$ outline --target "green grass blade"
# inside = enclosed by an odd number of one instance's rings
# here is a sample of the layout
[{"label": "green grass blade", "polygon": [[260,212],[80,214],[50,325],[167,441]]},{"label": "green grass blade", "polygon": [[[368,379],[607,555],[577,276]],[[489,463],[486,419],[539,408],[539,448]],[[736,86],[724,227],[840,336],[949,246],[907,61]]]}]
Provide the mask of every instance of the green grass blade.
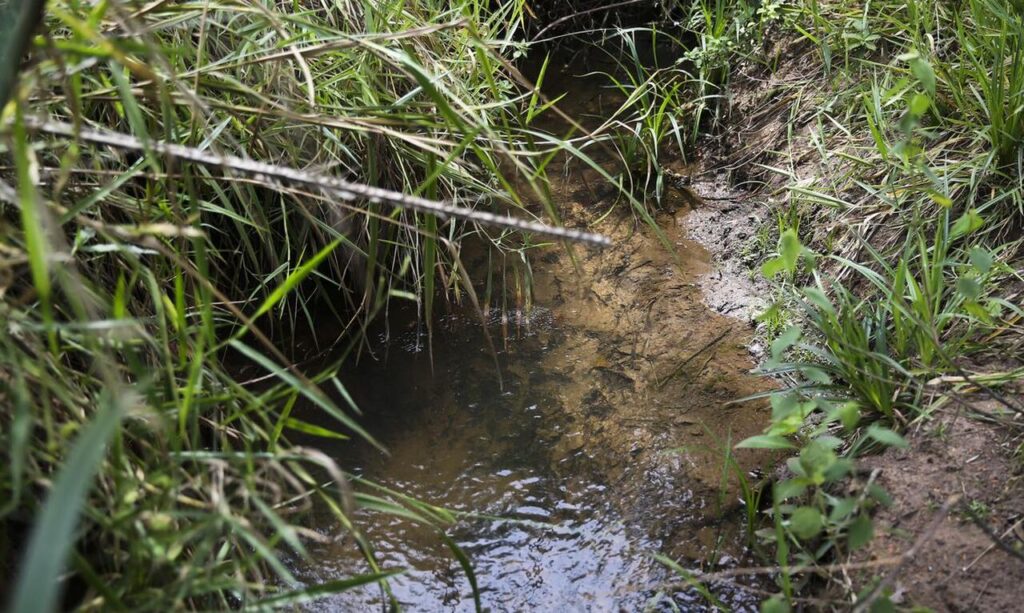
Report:
[{"label": "green grass blade", "polygon": [[313,388],[301,381],[285,368],[277,365],[264,355],[238,340],[231,340],[229,345],[279,378],[337,420],[342,424],[358,434],[368,442],[384,452],[384,447],[356,422],[331,402],[321,390]]},{"label": "green grass blade", "polygon": [[22,57],[34,31],[42,16],[45,4],[44,0],[11,0],[0,5],[0,112],[4,108],[14,89],[17,78],[17,71]]},{"label": "green grass blade", "polygon": [[133,395],[123,390],[117,394],[105,394],[100,400],[100,408],[95,417],[75,442],[45,502],[40,516],[32,532],[10,609],[22,613],[48,613],[57,610],[61,592],[59,582],[75,540],[74,531],[88,492],[99,469],[108,443],[117,429],[126,405]]},{"label": "green grass blade", "polygon": [[361,575],[345,579],[327,582],[302,589],[285,593],[262,600],[243,610],[250,611],[266,611],[277,610],[283,607],[294,607],[331,594],[341,593],[356,587],[373,583],[377,583],[404,572],[400,569]]},{"label": "green grass blade", "polygon": [[325,259],[346,239],[342,238],[337,238],[289,274],[285,279],[264,301],[252,317],[253,321],[270,310],[283,299]]}]

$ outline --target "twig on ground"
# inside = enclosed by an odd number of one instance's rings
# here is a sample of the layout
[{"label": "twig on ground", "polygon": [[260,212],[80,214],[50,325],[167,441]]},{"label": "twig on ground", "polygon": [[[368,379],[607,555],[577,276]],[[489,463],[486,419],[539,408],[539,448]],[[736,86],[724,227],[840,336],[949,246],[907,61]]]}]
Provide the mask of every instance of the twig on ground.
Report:
[{"label": "twig on ground", "polygon": [[658,388],[662,389],[673,379],[680,374],[685,367],[696,358],[716,345],[730,333],[732,332],[732,327],[730,326],[714,338],[688,357],[681,363],[663,380],[658,384]]},{"label": "twig on ground", "polygon": [[[980,554],[969,564],[963,568],[964,573],[968,571],[979,561],[993,549],[998,546],[997,542],[994,542]],[[1024,523],[1024,518],[1022,518],[1005,531],[999,538],[1000,541],[1007,536],[1023,523]]]},{"label": "twig on ground", "polygon": [[969,505],[961,503],[961,506],[965,513],[980,530],[992,541],[993,545],[997,547],[1018,560],[1024,561],[1024,553],[1016,550],[1005,543],[978,515]]}]

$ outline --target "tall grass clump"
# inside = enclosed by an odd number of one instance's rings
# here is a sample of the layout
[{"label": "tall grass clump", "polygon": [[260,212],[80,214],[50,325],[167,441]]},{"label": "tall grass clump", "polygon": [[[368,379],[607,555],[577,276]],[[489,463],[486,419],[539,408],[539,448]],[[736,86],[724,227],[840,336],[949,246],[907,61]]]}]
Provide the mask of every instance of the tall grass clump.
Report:
[{"label": "tall grass clump", "polygon": [[613,68],[604,74],[609,88],[620,93],[621,102],[589,136],[610,145],[625,168],[626,184],[634,193],[654,196],[654,202],[660,202],[670,181],[685,180],[671,167],[693,163],[701,158],[701,146],[709,135],[718,135],[728,124],[730,63],[741,57],[764,63],[752,50],[765,43],[765,33],[789,17],[781,2],[731,2],[724,0],[696,0],[692,2],[661,2],[657,17],[642,26],[618,25],[614,27],[589,29],[574,35],[581,43],[609,56]]},{"label": "tall grass clump", "polygon": [[[532,101],[506,71],[524,20],[525,2],[350,0],[329,4],[81,2],[54,0],[32,37],[0,123],[0,397],[0,445],[3,449],[0,548],[5,587],[15,611],[64,608],[154,610],[285,606],[367,582],[379,582],[400,569],[381,569],[351,516],[361,504],[418,516],[441,527],[448,516],[435,508],[404,508],[351,489],[335,464],[320,453],[288,444],[290,433],[365,437],[350,407],[324,391],[342,387],[333,370],[307,377],[270,340],[275,330],[304,324],[317,328],[325,305],[355,329],[393,299],[412,299],[429,322],[435,296],[474,297],[459,257],[461,239],[473,234],[495,248],[528,246],[529,237],[508,227],[506,212],[529,219],[526,203],[544,203],[543,177],[519,123]],[[302,555],[306,539],[319,537],[294,521],[314,499],[329,506],[368,561],[368,574],[317,586],[299,585],[281,554]],[[335,418],[336,432],[300,422],[289,411],[301,397]],[[259,371],[257,387],[239,377],[243,361]]]},{"label": "tall grass clump", "polygon": [[[853,366],[858,360],[848,349],[871,347],[871,362],[853,369],[842,378],[856,388],[864,381],[864,404],[891,420],[899,394],[867,393],[872,384],[908,379],[919,382],[958,371],[964,356],[981,348],[973,341],[1019,315],[1019,308],[1000,297],[1000,285],[1014,276],[1012,264],[1019,252],[1018,232],[1024,218],[1020,207],[1021,185],[1016,172],[1024,146],[1018,132],[1024,84],[1016,75],[1024,16],[1011,2],[979,0],[970,4],[971,11],[919,2],[901,5],[878,3],[854,25],[873,36],[871,47],[849,34],[856,5],[840,3],[815,7],[834,11],[834,17],[817,22],[826,43],[843,50],[844,72],[836,77],[854,86],[830,93],[829,116],[846,118],[846,125],[814,136],[853,163],[831,167],[838,171],[815,186],[793,185],[790,190],[793,203],[821,207],[827,212],[818,219],[841,218],[854,230],[843,240],[844,249],[817,281],[817,293],[835,300],[839,308],[854,310],[836,318],[824,300],[809,300],[810,322],[839,363]],[[887,363],[899,364],[904,374],[894,377],[866,373]],[[921,410],[913,400],[902,408],[910,416]],[[782,276],[795,289],[801,288],[799,276]],[[850,138],[859,132],[869,138]]]}]

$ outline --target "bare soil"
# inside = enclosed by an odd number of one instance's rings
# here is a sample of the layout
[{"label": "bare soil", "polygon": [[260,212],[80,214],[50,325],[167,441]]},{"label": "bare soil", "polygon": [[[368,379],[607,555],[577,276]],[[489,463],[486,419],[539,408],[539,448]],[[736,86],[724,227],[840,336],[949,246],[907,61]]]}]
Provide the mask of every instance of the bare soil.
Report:
[{"label": "bare soil", "polygon": [[[1024,605],[1024,560],[999,548],[990,536],[976,524],[972,514],[1005,544],[1019,552],[1024,551],[1024,474],[1016,450],[1021,441],[1010,438],[1007,426],[980,421],[974,416],[951,411],[909,435],[907,450],[890,449],[880,456],[864,458],[860,465],[868,471],[878,471],[878,481],[894,499],[894,505],[875,516],[876,536],[858,560],[880,560],[901,555],[920,539],[921,545],[903,566],[852,576],[854,591],[889,573],[893,573],[891,600],[900,604],[926,607],[935,611],[1016,611]],[[1000,411],[998,403],[984,400],[974,406],[987,412]],[[937,515],[952,496],[961,500],[945,516]]]},{"label": "bare soil", "polygon": [[[684,224],[688,237],[697,242],[710,253],[713,266],[698,278],[705,304],[717,313],[734,317],[754,325],[756,318],[771,304],[770,287],[761,275],[756,272],[756,263],[759,252],[759,234],[766,223],[774,223],[769,204],[742,192],[728,188],[724,174],[709,179],[700,179],[690,188],[694,193],[698,205],[685,217]],[[751,344],[752,352],[755,358],[762,354],[758,344]]]}]

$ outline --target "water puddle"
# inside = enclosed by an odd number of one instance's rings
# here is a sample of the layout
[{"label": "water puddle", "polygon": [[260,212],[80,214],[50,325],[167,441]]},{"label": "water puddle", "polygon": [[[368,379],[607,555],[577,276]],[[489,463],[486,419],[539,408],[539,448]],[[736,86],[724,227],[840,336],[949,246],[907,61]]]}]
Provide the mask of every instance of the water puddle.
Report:
[{"label": "water puddle", "polygon": [[[723,448],[760,430],[767,419],[763,404],[729,402],[765,389],[765,383],[749,374],[748,326],[706,308],[696,281],[712,269],[706,251],[686,238],[680,223],[693,199],[682,193],[670,196],[659,223],[678,253],[676,261],[649,229],[627,212],[610,214],[600,227],[616,244],[605,251],[577,249],[575,266],[567,252],[556,248],[534,254],[534,305],[510,330],[493,321],[504,387],[499,386],[494,358],[474,317],[456,314],[435,324],[431,356],[424,331],[413,325],[378,342],[378,360],[364,359],[344,371],[344,382],[366,415],[366,428],[390,450],[389,456],[358,440],[318,446],[334,456],[346,470],[398,492],[450,509],[470,513],[447,531],[473,562],[483,606],[492,610],[611,610],[668,609],[668,599],[690,611],[705,605],[693,591],[662,588],[678,580],[652,556],[660,552],[694,569],[707,557],[724,566],[735,565],[744,555],[736,490],[723,486]],[[466,576],[436,532],[404,519],[374,512],[359,518],[383,568],[411,569],[390,582],[396,601],[412,611],[473,610],[473,594]],[[567,162],[553,186],[553,197],[573,226],[603,217],[616,199],[593,170]],[[297,569],[306,581],[326,581],[369,571],[355,545],[328,513],[312,517],[310,526],[335,541],[310,547],[314,563]],[[318,601],[312,610],[383,608],[388,601],[376,585]],[[563,75],[558,84],[576,83],[574,112],[598,116],[614,94]],[[717,597],[735,608],[755,610],[759,597],[735,585],[714,585]],[[745,467],[754,467],[760,458],[753,453],[737,457]]]}]

